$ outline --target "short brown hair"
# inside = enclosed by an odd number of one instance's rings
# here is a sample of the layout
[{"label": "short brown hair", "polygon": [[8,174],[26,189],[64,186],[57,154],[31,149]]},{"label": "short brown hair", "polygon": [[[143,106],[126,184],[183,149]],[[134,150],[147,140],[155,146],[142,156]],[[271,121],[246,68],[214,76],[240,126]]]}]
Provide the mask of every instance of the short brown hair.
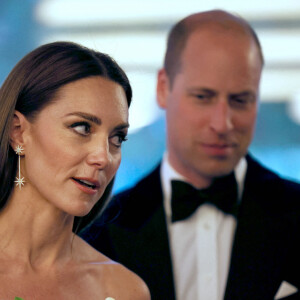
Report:
[{"label": "short brown hair", "polygon": [[193,14],[181,20],[173,26],[168,36],[167,43],[167,47],[164,62],[164,68],[169,78],[171,85],[172,85],[174,79],[181,66],[181,56],[188,39],[194,31],[205,27],[209,24],[214,24],[228,30],[230,23],[240,26],[238,27],[253,38],[258,49],[263,66],[264,60],[261,45],[257,36],[257,35],[251,26],[242,18],[221,10],[213,10],[204,12]]}]

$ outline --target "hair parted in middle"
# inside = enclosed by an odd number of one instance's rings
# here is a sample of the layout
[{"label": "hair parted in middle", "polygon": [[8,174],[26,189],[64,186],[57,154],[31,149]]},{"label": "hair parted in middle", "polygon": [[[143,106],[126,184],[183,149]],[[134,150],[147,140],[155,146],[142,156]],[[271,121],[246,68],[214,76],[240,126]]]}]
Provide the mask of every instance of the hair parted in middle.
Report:
[{"label": "hair parted in middle", "polygon": [[[122,69],[109,55],[93,50],[72,42],[56,42],[43,45],[32,51],[19,61],[7,77],[0,90],[0,210],[4,207],[12,191],[17,168],[17,156],[14,150],[10,146],[10,125],[12,122],[15,110],[23,114],[29,121],[33,121],[36,115],[45,107],[55,100],[55,97],[60,88],[67,84],[77,80],[93,76],[100,76],[119,84],[124,90],[129,108],[132,97],[132,90],[128,79],[125,73]],[[98,201],[97,203],[88,215],[81,218],[75,217],[74,227],[79,230],[88,224],[99,212],[105,201]],[[112,180],[101,198],[105,200],[110,194],[114,180]],[[80,224],[77,222],[81,219]]]}]

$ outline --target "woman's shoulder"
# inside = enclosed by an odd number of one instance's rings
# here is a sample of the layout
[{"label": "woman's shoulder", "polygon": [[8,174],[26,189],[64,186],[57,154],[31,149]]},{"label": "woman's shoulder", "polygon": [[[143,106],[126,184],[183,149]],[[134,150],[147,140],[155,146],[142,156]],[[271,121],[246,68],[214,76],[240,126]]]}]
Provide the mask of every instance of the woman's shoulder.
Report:
[{"label": "woman's shoulder", "polygon": [[92,279],[92,282],[96,289],[101,290],[101,294],[105,289],[105,294],[109,297],[116,300],[120,299],[125,300],[150,300],[150,294],[148,288],[142,279],[137,275],[124,266],[112,260],[96,250],[84,241],[82,240],[83,244],[81,246],[82,258],[82,263],[83,267]]},{"label": "woman's shoulder", "polygon": [[106,280],[106,285],[111,295],[113,295],[116,300],[120,299],[137,300],[150,300],[150,294],[148,288],[142,279],[124,266],[120,264],[115,264],[115,266],[110,269],[106,274],[107,275]]}]

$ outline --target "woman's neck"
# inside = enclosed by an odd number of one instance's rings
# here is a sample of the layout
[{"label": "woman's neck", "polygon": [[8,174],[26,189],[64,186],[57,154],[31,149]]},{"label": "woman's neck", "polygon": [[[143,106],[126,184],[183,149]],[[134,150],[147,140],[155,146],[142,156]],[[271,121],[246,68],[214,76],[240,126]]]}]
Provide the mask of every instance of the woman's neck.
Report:
[{"label": "woman's neck", "polygon": [[64,213],[45,201],[39,201],[31,198],[20,190],[15,189],[7,204],[0,213],[0,250],[7,258],[18,259],[19,262],[33,269],[42,269],[52,267],[57,264],[62,264],[69,261],[72,255],[72,243],[74,236],[72,230],[74,217]]}]

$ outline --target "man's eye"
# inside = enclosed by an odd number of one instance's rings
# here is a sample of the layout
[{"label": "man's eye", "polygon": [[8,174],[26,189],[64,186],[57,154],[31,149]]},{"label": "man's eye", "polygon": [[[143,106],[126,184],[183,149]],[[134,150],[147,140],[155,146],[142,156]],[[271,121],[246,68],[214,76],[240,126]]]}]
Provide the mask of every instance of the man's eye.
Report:
[{"label": "man's eye", "polygon": [[250,104],[256,101],[254,99],[253,97],[232,97],[231,102],[232,100],[233,105],[236,105],[240,107],[246,107]]},{"label": "man's eye", "polygon": [[77,122],[73,124],[70,127],[77,133],[81,135],[84,135],[85,136],[89,134],[91,130],[91,127],[89,123],[85,122]]},{"label": "man's eye", "polygon": [[248,101],[248,99],[244,98],[240,98],[236,97],[238,98],[233,98],[233,99],[235,102],[243,104],[243,103],[247,103]]},{"label": "man's eye", "polygon": [[121,148],[122,143],[127,140],[126,135],[123,133],[119,134],[117,134],[111,138],[111,141],[113,145],[119,148],[120,146]]},{"label": "man's eye", "polygon": [[250,104],[256,102],[256,100],[255,96],[250,94],[245,94],[247,95],[236,95],[231,97],[231,101],[237,104],[244,105]]},{"label": "man's eye", "polygon": [[206,99],[209,97],[207,95],[203,94],[196,94],[195,96],[199,99]]},{"label": "man's eye", "polygon": [[200,104],[201,102],[205,102],[205,103],[210,101],[212,97],[213,96],[203,93],[205,94],[199,93],[195,94],[194,95],[194,96],[198,102],[199,100]]}]

